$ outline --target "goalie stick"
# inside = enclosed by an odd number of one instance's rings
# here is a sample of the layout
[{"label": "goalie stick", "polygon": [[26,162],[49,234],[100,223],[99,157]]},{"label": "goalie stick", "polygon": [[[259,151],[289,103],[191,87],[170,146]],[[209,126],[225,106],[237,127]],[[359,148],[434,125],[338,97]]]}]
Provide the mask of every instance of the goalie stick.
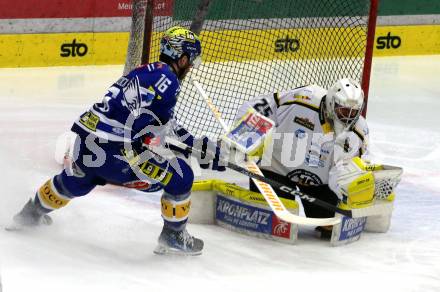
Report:
[{"label": "goalie stick", "polygon": [[[369,207],[349,210],[345,210],[330,204],[326,202],[304,193],[296,187],[289,185],[285,185],[279,182],[261,175],[253,168],[251,164],[247,163],[248,170],[228,161],[224,161],[225,166],[244,175],[274,187],[279,190],[289,193],[293,196],[297,196],[314,204],[348,217],[353,218],[389,214],[392,210],[392,206],[386,205],[376,205]],[[291,216],[302,218],[300,219],[293,219],[299,221],[292,222],[281,217],[281,219],[292,223],[306,225],[321,225],[326,220],[331,223],[336,221],[336,223],[327,225],[333,225],[341,222],[341,218],[311,218],[299,216],[292,214],[286,210]],[[173,139],[167,139],[167,143],[182,149],[184,151],[191,152],[195,151],[204,153],[202,150],[188,146],[182,142],[176,141]],[[275,193],[277,199],[280,200]],[[278,217],[278,213],[274,211]]]}]

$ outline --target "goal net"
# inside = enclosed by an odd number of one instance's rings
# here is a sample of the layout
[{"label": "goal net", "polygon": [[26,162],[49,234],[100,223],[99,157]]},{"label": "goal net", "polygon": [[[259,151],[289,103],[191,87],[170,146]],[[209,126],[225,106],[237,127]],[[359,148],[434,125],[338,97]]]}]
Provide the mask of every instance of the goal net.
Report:
[{"label": "goal net", "polygon": [[[159,42],[163,32],[171,26],[178,25],[191,29],[200,35],[202,43],[202,65],[197,69],[192,69],[188,76],[200,82],[221,112],[225,121],[231,124],[239,105],[257,95],[290,89],[300,86],[314,83],[326,88],[342,77],[350,77],[362,83],[365,92],[368,93],[369,70],[371,65],[371,50],[374,33],[376,0],[178,0],[133,0],[133,21],[126,67],[126,71],[141,62],[139,55],[143,54],[142,63],[158,61],[159,55]],[[222,134],[222,129],[187,77],[182,84],[182,88],[175,111],[177,120],[196,136],[205,135],[215,138]],[[170,15],[162,15],[155,11],[160,3],[172,6]]]}]

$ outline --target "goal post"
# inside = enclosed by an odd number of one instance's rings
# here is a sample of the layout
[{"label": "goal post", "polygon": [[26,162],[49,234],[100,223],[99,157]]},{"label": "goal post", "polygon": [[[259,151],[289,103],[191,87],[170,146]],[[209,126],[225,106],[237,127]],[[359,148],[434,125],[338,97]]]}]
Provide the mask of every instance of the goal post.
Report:
[{"label": "goal post", "polygon": [[367,112],[368,100],[370,82],[372,65],[373,49],[375,37],[376,24],[377,20],[377,16],[379,0],[371,0],[370,4],[370,8],[368,20],[367,35],[366,48],[365,52],[364,65],[362,75],[362,80],[361,85],[364,92],[365,100],[365,105],[362,114],[365,118]]},{"label": "goal post", "polygon": [[154,0],[132,0],[132,17],[129,41],[128,45],[125,65],[123,74],[125,75],[138,66],[145,63],[148,63],[150,58],[151,43],[151,39],[153,28],[153,23],[154,19],[153,10]]},{"label": "goal post", "polygon": [[[178,25],[189,28],[199,33],[202,43],[202,65],[196,69],[192,69],[189,76],[203,84],[207,92],[221,112],[227,123],[231,123],[239,106],[256,95],[285,90],[313,83],[329,88],[338,78],[351,77],[361,82],[367,99],[377,10],[377,0],[240,0],[133,0],[133,21],[125,73],[140,63],[157,61],[159,56],[159,42],[163,32],[171,26]],[[182,84],[182,90],[176,106],[176,117],[180,123],[197,136],[205,134],[216,139],[223,131],[200,97],[188,77]],[[170,15],[163,15],[156,13],[156,8],[161,5],[171,5]],[[141,62],[140,54],[134,54],[134,47],[145,55]],[[142,33],[141,37],[136,35]]]}]

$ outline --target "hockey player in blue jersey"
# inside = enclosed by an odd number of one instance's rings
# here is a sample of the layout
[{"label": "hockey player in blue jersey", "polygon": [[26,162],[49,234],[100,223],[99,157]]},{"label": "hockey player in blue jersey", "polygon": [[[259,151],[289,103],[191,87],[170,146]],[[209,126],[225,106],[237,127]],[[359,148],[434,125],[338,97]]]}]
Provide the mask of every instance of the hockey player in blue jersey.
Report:
[{"label": "hockey player in blue jersey", "polygon": [[186,228],[186,224],[190,207],[190,192],[194,177],[191,167],[181,158],[166,159],[154,153],[145,143],[152,141],[164,141],[166,136],[171,132],[183,142],[193,147],[194,143],[203,143],[202,147],[210,147],[217,155],[199,160],[204,168],[211,162],[212,169],[221,171],[225,168],[219,165],[220,149],[217,144],[206,139],[196,139],[183,128],[179,126],[173,118],[173,111],[180,89],[180,82],[192,67],[198,66],[201,61],[201,43],[197,35],[183,27],[172,27],[165,32],[160,45],[160,61],[139,67],[117,80],[109,89],[102,102],[95,104],[74,122],[72,130],[76,135],[72,163],[59,174],[50,179],[38,189],[34,198],[30,199],[20,212],[14,218],[14,227],[33,226],[52,223],[48,213],[66,206],[71,199],[86,195],[98,185],[110,183],[140,189],[147,192],[163,189],[161,202],[164,224],[155,253],[201,254],[203,241],[190,235]]}]

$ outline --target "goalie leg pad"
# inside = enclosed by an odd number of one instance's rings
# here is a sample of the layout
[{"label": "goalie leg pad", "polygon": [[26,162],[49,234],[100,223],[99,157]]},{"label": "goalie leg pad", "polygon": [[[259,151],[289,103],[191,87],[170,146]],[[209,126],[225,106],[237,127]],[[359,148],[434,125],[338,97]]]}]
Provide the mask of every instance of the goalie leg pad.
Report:
[{"label": "goalie leg pad", "polygon": [[391,221],[392,213],[388,214],[379,216],[373,216],[367,217],[366,228],[365,226],[365,231],[370,232],[384,233],[388,231],[390,227],[391,223]]},{"label": "goalie leg pad", "polygon": [[[331,246],[338,246],[350,243],[359,240],[363,231],[365,230],[367,218],[366,217],[356,218],[351,218],[343,216],[341,223],[333,226],[332,234],[330,241]],[[337,214],[338,217],[342,215]]]},{"label": "goalie leg pad", "polygon": [[[382,215],[378,216],[371,216],[367,217],[366,228],[365,226],[365,231],[372,232],[384,233],[388,231],[390,227],[391,223],[391,221],[392,213]],[[395,196],[393,192],[392,194],[385,199],[383,200],[376,200],[376,204],[394,204],[394,200]]]},{"label": "goalie leg pad", "polygon": [[[239,186],[219,180],[209,180],[207,181],[196,181],[193,186],[194,215],[189,216],[192,223],[215,223],[226,229],[256,237],[274,240],[292,244],[296,242],[298,231],[298,225],[282,221],[276,216],[264,198],[260,193],[250,191]],[[280,199],[289,211],[295,214],[299,214],[299,207],[297,202],[293,199]]]}]

